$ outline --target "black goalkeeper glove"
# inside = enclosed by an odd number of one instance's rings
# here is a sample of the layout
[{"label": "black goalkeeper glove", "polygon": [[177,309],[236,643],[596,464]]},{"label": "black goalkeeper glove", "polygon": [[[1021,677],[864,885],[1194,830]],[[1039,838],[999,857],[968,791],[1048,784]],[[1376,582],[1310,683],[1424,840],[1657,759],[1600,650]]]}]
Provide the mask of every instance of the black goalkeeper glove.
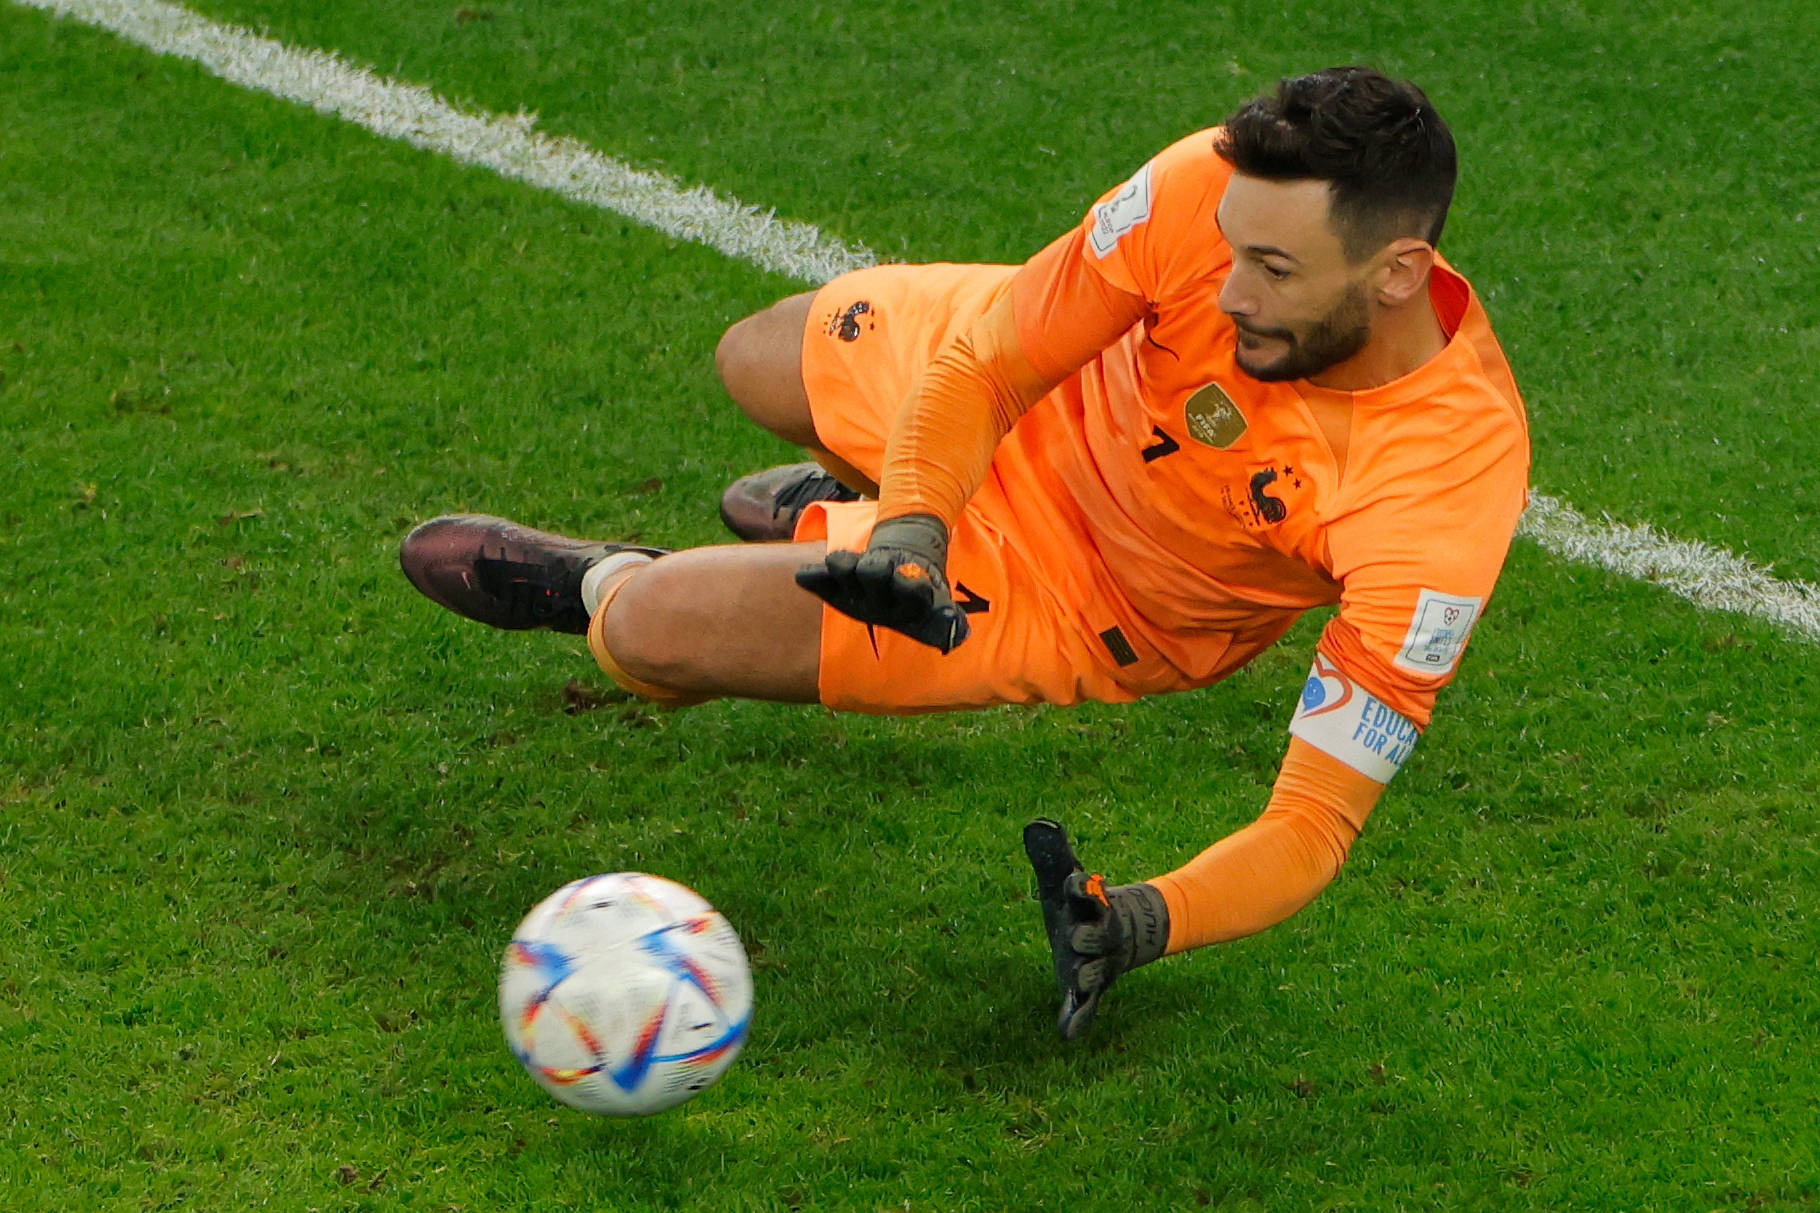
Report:
[{"label": "black goalkeeper glove", "polygon": [[948,532],[945,524],[931,514],[910,514],[886,519],[876,524],[865,552],[830,551],[822,562],[801,567],[795,575],[797,584],[819,596],[840,612],[867,624],[886,627],[947,653],[967,638],[970,628],[966,617],[949,592],[945,572]]},{"label": "black goalkeeper glove", "polygon": [[1098,874],[1088,874],[1076,858],[1063,827],[1050,819],[1031,821],[1024,830],[1025,850],[1034,870],[1060,998],[1057,1024],[1062,1040],[1073,1040],[1085,1032],[1095,1017],[1102,993],[1123,973],[1159,958],[1165,950],[1169,929],[1168,908],[1159,890],[1146,882],[1109,888]]}]

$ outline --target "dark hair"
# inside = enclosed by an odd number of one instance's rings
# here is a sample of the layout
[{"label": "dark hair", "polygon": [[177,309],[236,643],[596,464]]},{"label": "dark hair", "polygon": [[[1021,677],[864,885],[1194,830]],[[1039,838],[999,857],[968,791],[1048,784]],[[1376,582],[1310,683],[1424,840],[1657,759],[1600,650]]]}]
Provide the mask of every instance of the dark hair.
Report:
[{"label": "dark hair", "polygon": [[1226,121],[1215,151],[1243,174],[1274,181],[1324,180],[1330,182],[1330,220],[1348,259],[1357,264],[1396,238],[1412,236],[1437,244],[1451,203],[1457,169],[1456,151],[1450,131],[1421,89],[1361,66],[1333,67],[1280,82],[1275,93],[1247,101]]}]

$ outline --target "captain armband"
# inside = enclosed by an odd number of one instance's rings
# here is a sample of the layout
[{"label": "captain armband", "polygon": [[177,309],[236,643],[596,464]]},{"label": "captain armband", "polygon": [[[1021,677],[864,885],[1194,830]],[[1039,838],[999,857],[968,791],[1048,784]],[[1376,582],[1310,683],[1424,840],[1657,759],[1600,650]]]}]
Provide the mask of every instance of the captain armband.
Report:
[{"label": "captain armband", "polygon": [[1350,679],[1338,665],[1317,651],[1288,732],[1373,780],[1387,784],[1405,762],[1421,732],[1411,720]]}]

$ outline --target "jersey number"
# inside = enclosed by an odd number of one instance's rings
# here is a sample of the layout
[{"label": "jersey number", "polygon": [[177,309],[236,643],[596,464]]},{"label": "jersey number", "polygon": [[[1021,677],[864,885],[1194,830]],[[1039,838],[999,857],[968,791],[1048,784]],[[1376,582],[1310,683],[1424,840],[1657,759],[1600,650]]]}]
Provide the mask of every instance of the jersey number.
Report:
[{"label": "jersey number", "polygon": [[1180,445],[1159,426],[1155,426],[1152,433],[1158,441],[1152,445],[1142,450],[1143,459],[1147,463],[1180,450]]}]

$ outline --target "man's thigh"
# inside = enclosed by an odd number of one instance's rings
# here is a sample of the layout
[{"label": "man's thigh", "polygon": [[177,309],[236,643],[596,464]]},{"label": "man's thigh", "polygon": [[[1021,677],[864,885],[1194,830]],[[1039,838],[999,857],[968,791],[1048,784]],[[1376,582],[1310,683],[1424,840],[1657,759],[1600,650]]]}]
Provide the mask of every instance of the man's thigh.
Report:
[{"label": "man's thigh", "polygon": [[884,449],[901,403],[929,363],[950,339],[981,315],[1008,283],[1016,267],[999,265],[935,264],[875,266],[841,275],[817,291],[804,317],[801,342],[802,379],[819,444],[876,481],[882,468]]}]

